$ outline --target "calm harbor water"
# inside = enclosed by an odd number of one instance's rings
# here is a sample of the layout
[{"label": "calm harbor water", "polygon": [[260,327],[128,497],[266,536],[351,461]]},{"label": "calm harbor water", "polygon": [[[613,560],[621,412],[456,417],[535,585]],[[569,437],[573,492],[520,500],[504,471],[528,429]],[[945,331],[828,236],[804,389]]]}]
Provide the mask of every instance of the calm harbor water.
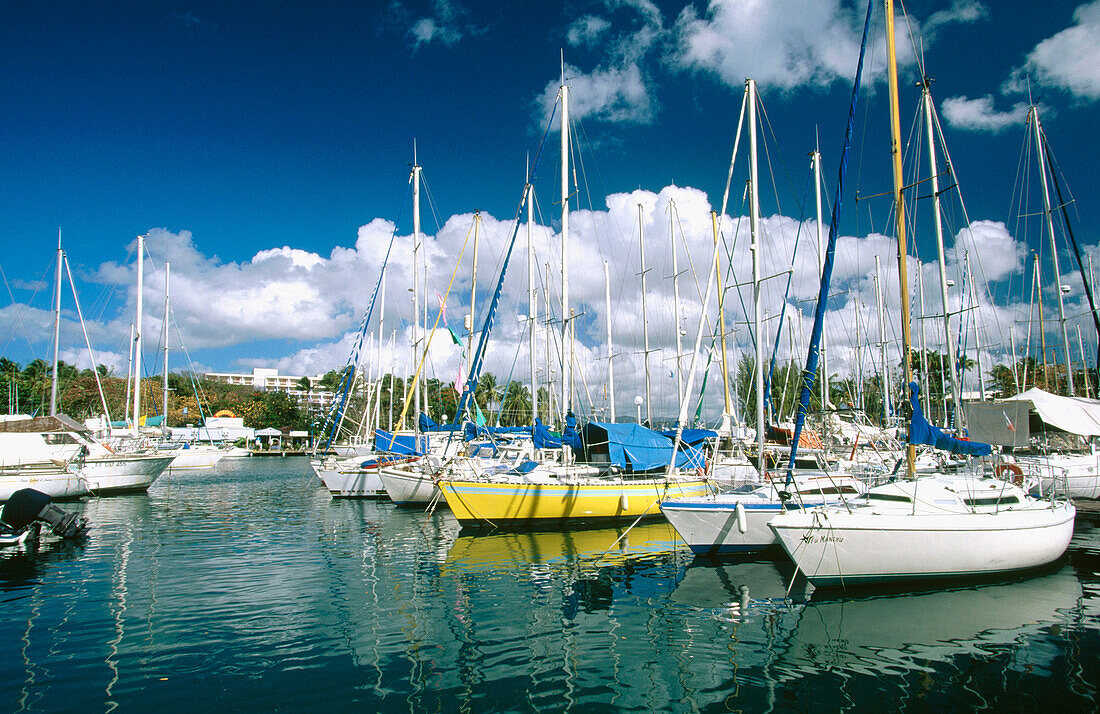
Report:
[{"label": "calm harbor water", "polygon": [[638,526],[616,545],[621,530],[461,534],[450,513],[403,510],[385,502],[333,501],[300,458],[227,461],[213,472],[171,472],[145,494],[90,500],[81,506],[94,531],[82,545],[46,544],[34,551],[0,553],[0,711],[431,711],[868,711],[899,710],[1096,711],[1100,684],[1100,527],[1080,515],[1070,551],[1061,563],[1033,577],[920,592],[821,597],[799,583],[787,599],[791,570],[782,560],[702,561],[694,558],[665,523]]}]

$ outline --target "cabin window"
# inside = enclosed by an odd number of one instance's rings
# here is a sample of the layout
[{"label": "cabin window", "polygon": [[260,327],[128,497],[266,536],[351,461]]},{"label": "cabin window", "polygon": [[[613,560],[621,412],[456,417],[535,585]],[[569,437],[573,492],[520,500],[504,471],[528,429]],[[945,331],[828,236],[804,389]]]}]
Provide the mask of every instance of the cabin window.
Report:
[{"label": "cabin window", "polygon": [[912,502],[911,497],[896,494],[876,493],[868,493],[866,497],[870,500],[910,503]]},{"label": "cabin window", "polygon": [[1019,499],[1015,496],[998,497],[970,498],[963,498],[963,503],[968,506],[976,507],[983,506],[1008,505],[1019,503]]}]

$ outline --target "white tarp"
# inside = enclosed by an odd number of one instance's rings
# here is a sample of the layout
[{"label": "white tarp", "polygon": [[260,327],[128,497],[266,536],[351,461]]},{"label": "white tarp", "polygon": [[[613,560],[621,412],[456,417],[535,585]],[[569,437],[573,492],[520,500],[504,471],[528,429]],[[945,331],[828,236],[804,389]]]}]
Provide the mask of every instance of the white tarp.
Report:
[{"label": "white tarp", "polygon": [[1037,388],[1032,388],[1015,396],[1000,401],[1004,402],[1019,401],[1029,402],[1045,423],[1071,433],[1087,436],[1100,436],[1100,400],[1055,395]]}]

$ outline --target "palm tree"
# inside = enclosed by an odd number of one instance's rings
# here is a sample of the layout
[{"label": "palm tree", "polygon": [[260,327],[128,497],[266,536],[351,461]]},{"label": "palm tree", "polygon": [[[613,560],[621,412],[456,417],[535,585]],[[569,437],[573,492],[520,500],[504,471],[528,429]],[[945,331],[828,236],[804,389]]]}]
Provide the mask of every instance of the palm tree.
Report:
[{"label": "palm tree", "polygon": [[501,393],[501,389],[496,380],[496,376],[486,371],[479,379],[474,391],[474,398],[479,407],[486,412],[492,412],[493,408],[500,401]]},{"label": "palm tree", "polygon": [[531,416],[532,408],[530,392],[526,386],[518,381],[510,381],[505,390],[501,406],[501,424],[505,426],[519,426],[533,423]]}]

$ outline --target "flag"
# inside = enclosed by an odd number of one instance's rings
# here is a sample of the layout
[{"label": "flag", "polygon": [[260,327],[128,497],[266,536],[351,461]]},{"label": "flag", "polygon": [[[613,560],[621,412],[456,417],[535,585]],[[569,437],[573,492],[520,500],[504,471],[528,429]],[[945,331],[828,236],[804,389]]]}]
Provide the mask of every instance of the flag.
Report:
[{"label": "flag", "polygon": [[1015,432],[1016,430],[1012,422],[1007,415],[1006,411],[1002,411],[1003,416],[1006,424],[1006,428],[1010,431]]}]

